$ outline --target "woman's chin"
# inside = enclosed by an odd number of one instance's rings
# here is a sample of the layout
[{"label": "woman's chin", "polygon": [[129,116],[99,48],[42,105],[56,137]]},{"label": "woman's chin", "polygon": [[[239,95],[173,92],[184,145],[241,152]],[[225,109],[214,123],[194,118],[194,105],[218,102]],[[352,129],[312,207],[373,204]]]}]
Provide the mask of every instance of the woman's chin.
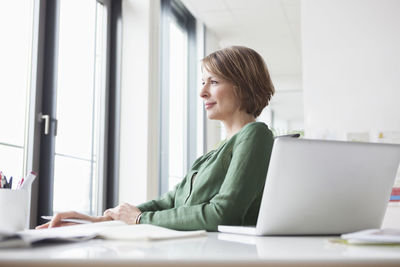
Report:
[{"label": "woman's chin", "polygon": [[207,118],[211,120],[216,120],[217,119],[215,115],[216,114],[208,113],[207,114]]}]

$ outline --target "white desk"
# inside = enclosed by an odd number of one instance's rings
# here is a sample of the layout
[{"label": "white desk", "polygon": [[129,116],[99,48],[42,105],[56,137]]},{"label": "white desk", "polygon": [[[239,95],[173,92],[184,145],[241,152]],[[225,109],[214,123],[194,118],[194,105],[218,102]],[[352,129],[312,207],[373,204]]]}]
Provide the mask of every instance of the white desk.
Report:
[{"label": "white desk", "polygon": [[[97,240],[77,243],[48,245],[24,249],[0,249],[0,266],[111,266],[115,267],[122,266],[334,266],[338,265],[343,266],[347,265],[356,266],[400,266],[400,246],[360,246],[337,244],[329,242],[327,237],[253,237],[221,234],[215,233],[208,233],[206,237],[202,237],[178,240],[129,242]],[[237,237],[240,242],[222,240]]]}]

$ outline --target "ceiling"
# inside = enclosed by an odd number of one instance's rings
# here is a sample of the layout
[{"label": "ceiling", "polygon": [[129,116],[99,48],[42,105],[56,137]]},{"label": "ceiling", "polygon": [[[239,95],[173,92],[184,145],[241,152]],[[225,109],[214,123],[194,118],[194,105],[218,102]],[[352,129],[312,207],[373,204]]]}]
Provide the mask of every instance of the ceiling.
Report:
[{"label": "ceiling", "polygon": [[207,31],[211,31],[218,38],[220,47],[231,45],[242,45],[250,47],[259,52],[266,61],[276,89],[276,94],[271,103],[274,113],[281,119],[291,121],[299,121],[303,119],[302,81],[301,56],[300,15],[300,0],[181,0],[194,16],[205,24]]},{"label": "ceiling", "polygon": [[258,51],[265,59],[270,70],[273,75],[301,74],[300,37],[300,0],[181,0],[184,4],[198,20],[202,21],[206,25],[207,29],[213,32],[219,38],[221,47],[237,44],[248,46]]}]

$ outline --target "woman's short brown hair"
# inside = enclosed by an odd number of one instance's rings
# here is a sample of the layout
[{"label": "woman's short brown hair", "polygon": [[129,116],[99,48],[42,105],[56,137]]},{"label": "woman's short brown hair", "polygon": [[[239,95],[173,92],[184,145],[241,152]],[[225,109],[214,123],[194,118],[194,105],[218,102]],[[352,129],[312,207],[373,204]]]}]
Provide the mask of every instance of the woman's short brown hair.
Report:
[{"label": "woman's short brown hair", "polygon": [[262,111],[268,104],[275,91],[266,65],[262,57],[255,50],[242,46],[231,46],[212,53],[202,60],[202,66],[208,71],[229,82],[233,83],[236,96],[237,96],[240,102],[240,109],[244,110],[248,113],[258,117]]}]

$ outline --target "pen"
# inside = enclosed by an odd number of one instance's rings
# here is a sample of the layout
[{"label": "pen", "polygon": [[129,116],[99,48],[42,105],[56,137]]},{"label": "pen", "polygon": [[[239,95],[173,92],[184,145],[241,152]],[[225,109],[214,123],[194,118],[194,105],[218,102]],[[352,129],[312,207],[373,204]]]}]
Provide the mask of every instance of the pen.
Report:
[{"label": "pen", "polygon": [[22,182],[20,188],[26,190],[30,189],[32,183],[36,177],[36,173],[32,171],[30,172]]},{"label": "pen", "polygon": [[1,175],[0,188],[6,188],[7,181],[3,173],[1,173]]},{"label": "pen", "polygon": [[12,187],[13,177],[11,176],[7,184],[7,188],[12,189]]},{"label": "pen", "polygon": [[2,184],[2,188],[9,189],[13,188],[12,187],[12,183],[13,177],[10,177],[9,181],[7,183],[7,179],[5,175],[4,177],[3,175],[4,181]]},{"label": "pen", "polygon": [[[64,222],[68,222],[80,224],[84,224],[91,223],[91,221],[80,219],[63,219],[60,221]],[[48,221],[52,220],[53,217],[51,216],[42,216],[40,217],[46,220],[50,220]]]},{"label": "pen", "polygon": [[23,176],[19,182],[18,181],[17,189],[20,189],[22,184],[23,184],[24,180]]},{"label": "pen", "polygon": [[5,176],[3,172],[0,171],[0,188],[8,189],[12,189],[12,186],[13,178],[11,175],[10,180],[9,178],[7,182],[7,177]]}]

